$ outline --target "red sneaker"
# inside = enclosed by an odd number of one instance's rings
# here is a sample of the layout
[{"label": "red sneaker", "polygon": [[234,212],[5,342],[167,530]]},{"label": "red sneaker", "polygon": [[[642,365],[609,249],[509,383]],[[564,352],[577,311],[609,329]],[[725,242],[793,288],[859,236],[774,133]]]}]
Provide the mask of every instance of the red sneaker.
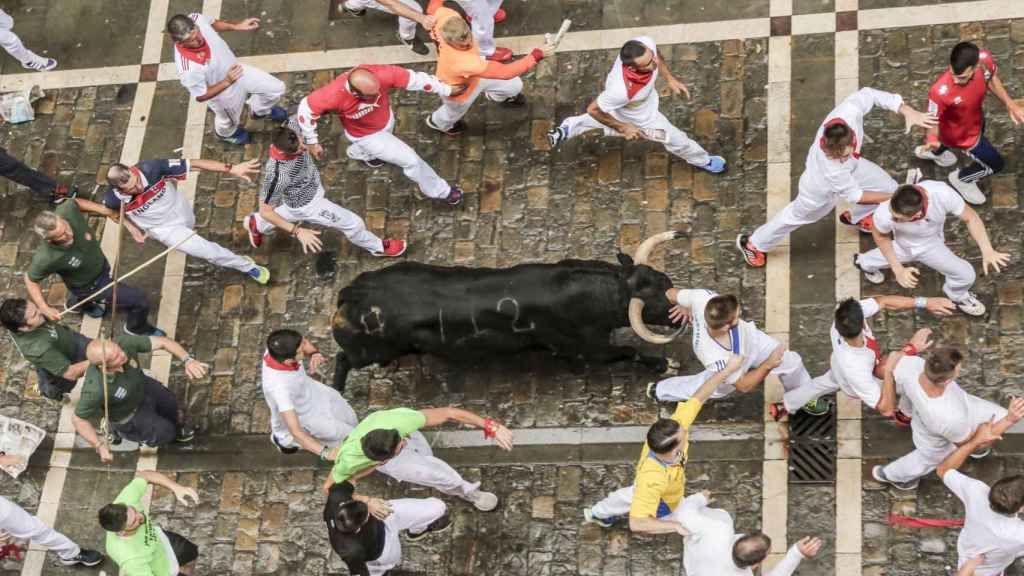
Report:
[{"label": "red sneaker", "polygon": [[487,60],[495,61],[500,62],[506,62],[512,60],[513,56],[513,53],[510,49],[502,47],[497,47],[494,52],[494,53],[487,57]]},{"label": "red sneaker", "polygon": [[244,226],[248,234],[248,238],[251,245],[255,248],[257,248],[261,246],[263,238],[263,234],[257,229],[256,219],[254,214],[249,214],[244,221]]},{"label": "red sneaker", "polygon": [[495,24],[503,22],[507,19],[507,12],[503,9],[499,8],[496,12],[494,16],[494,22]]},{"label": "red sneaker", "polygon": [[774,421],[778,422],[783,418],[789,415],[788,411],[785,407],[783,403],[774,403],[769,406],[769,411]]},{"label": "red sneaker", "polygon": [[398,257],[405,253],[407,246],[406,242],[404,240],[394,239],[385,239],[382,241],[383,247],[383,252],[374,252],[372,255],[382,257]]},{"label": "red sneaker", "polygon": [[871,234],[873,227],[873,217],[872,213],[855,223],[852,220],[852,215],[850,210],[845,210],[839,217],[840,222],[849,226],[856,226],[861,232]]},{"label": "red sneaker", "polygon": [[910,426],[913,419],[898,409],[894,411],[891,419],[897,426],[902,428],[906,428]]},{"label": "red sneaker", "polygon": [[749,241],[749,236],[745,234],[741,234],[737,237],[736,244],[748,265],[752,267],[764,267],[766,264],[766,254],[758,250],[751,245]]}]

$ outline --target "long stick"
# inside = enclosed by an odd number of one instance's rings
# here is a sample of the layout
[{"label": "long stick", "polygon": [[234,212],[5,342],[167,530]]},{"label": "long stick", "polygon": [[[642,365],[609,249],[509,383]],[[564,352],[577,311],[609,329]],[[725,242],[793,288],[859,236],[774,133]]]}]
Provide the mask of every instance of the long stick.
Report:
[{"label": "long stick", "polygon": [[[159,254],[153,257],[121,277],[116,281],[122,281],[132,276],[177,248],[188,240],[198,232],[193,230],[187,237],[176,243]],[[60,315],[62,317],[66,314],[71,312],[86,303],[93,300],[116,283],[112,281],[105,286],[71,307],[64,310]]]}]

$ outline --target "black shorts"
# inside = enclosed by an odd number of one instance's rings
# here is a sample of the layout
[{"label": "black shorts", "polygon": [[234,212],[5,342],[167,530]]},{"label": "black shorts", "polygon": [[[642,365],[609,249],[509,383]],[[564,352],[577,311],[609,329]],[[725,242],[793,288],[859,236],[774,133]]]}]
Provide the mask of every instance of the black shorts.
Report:
[{"label": "black shorts", "polygon": [[179,566],[185,566],[193,562],[198,558],[199,550],[197,546],[186,538],[174,532],[167,530],[163,531],[168,540],[178,562]]}]

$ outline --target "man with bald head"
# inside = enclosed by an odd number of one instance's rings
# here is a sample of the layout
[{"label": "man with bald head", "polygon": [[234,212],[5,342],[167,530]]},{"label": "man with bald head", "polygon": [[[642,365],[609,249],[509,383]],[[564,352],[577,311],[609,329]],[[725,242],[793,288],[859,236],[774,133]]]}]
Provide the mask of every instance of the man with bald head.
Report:
[{"label": "man with bald head", "polygon": [[435,93],[445,97],[460,93],[462,89],[457,89],[445,84],[432,75],[393,65],[360,65],[311,93],[299,103],[298,120],[303,139],[313,157],[319,160],[324,153],[316,132],[318,119],[325,114],[335,112],[340,118],[346,136],[351,143],[346,153],[352,159],[362,161],[373,169],[388,163],[401,167],[405,176],[416,183],[423,194],[431,199],[444,199],[451,205],[460,204],[463,192],[455,185],[446,182],[410,147],[394,135],[395,118],[390,106],[389,93],[394,88]]},{"label": "man with bald head", "polygon": [[112,462],[112,456],[106,443],[100,440],[90,419],[108,417],[110,430],[123,438],[155,447],[173,442],[190,442],[194,436],[194,430],[181,422],[177,400],[172,392],[162,384],[144,373],[139,366],[137,354],[165,350],[183,363],[186,376],[194,381],[203,378],[209,366],[193,359],[180,344],[166,337],[154,337],[123,335],[112,340],[102,339],[92,340],[86,348],[86,356],[90,364],[86,370],[79,399],[72,417],[72,422],[77,433],[96,449],[103,462]]}]

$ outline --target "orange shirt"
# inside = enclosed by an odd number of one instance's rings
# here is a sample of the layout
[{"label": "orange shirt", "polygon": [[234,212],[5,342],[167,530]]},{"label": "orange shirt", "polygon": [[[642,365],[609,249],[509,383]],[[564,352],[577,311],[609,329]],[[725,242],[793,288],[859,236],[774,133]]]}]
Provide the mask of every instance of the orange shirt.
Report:
[{"label": "orange shirt", "polygon": [[435,14],[436,23],[432,31],[432,36],[438,44],[438,55],[436,75],[441,81],[449,85],[467,85],[467,90],[458,96],[450,99],[457,102],[465,101],[475,90],[479,82],[479,75],[485,71],[488,63],[486,59],[481,56],[477,40],[470,33],[472,45],[468,50],[459,50],[453,47],[444,40],[441,32],[445,22],[452,18],[462,18],[459,14],[450,8],[440,7]]}]

